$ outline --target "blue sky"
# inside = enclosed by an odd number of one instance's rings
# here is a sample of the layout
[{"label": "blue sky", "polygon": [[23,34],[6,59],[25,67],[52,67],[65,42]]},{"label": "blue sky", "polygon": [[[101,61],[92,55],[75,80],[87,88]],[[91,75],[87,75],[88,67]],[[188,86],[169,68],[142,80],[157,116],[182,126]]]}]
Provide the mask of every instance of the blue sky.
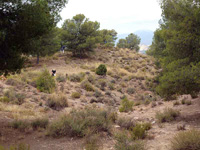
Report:
[{"label": "blue sky", "polygon": [[101,28],[102,29],[114,29],[120,34],[126,33],[130,33],[134,32],[138,30],[150,30],[155,31],[155,29],[159,27],[158,22],[161,18],[161,11],[158,0],[103,0],[69,0],[68,4],[66,6],[61,13],[61,15],[63,19],[58,25],[60,27],[65,19],[70,19],[77,14],[83,14],[88,18],[93,21],[97,21],[100,22]]}]

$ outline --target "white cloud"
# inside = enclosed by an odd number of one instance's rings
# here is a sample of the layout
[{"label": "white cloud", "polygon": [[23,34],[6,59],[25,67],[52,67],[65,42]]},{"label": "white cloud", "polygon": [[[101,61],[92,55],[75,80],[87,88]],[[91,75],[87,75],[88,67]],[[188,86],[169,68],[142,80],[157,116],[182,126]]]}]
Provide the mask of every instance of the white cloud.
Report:
[{"label": "white cloud", "polygon": [[103,0],[69,0],[68,4],[66,6],[61,13],[61,15],[63,19],[59,24],[60,27],[62,23],[65,19],[69,19],[71,18],[77,14],[83,14],[88,18],[91,20],[100,22],[101,28],[111,29],[115,29],[118,33],[128,33],[133,32],[139,29],[144,29],[155,30],[158,26],[158,21],[161,17],[161,10],[157,0]]}]

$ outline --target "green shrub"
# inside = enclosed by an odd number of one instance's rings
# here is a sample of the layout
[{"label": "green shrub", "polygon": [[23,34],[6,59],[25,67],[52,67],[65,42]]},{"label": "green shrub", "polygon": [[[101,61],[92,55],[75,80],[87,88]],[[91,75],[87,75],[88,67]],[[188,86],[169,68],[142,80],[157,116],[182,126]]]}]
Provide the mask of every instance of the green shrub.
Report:
[{"label": "green shrub", "polygon": [[156,112],[156,118],[158,121],[160,123],[174,121],[180,114],[180,112],[172,109],[171,108],[167,108],[162,112]]},{"label": "green shrub", "polygon": [[49,120],[46,118],[40,118],[36,119],[31,122],[31,127],[32,125],[33,129],[43,128],[47,128],[48,124],[49,124]]},{"label": "green shrub", "polygon": [[81,84],[81,87],[87,91],[94,91],[94,87],[87,81],[83,81]]},{"label": "green shrub", "polygon": [[171,149],[169,150],[199,150],[200,148],[200,131],[196,130],[191,130],[189,131],[181,132],[176,135],[171,141]]},{"label": "green shrub", "polygon": [[61,93],[62,94],[54,94],[50,95],[47,101],[47,106],[48,106],[53,109],[55,110],[59,110],[65,107],[68,107],[68,104],[67,97]]},{"label": "green shrub", "polygon": [[58,74],[58,76],[56,78],[57,82],[66,82],[66,77],[64,75]]},{"label": "green shrub", "polygon": [[7,103],[11,102],[10,101],[10,99],[8,97],[4,96],[5,97],[0,97],[0,102]]},{"label": "green shrub", "polygon": [[73,92],[71,96],[73,98],[77,99],[81,97],[81,94],[78,92]]},{"label": "green shrub", "polygon": [[134,102],[133,101],[129,101],[126,96],[124,99],[122,99],[120,108],[119,109],[120,112],[128,112],[133,110],[133,108],[132,108],[134,104]]},{"label": "green shrub", "polygon": [[36,80],[37,89],[41,91],[41,92],[50,93],[54,92],[54,91],[56,87],[55,81],[53,77],[52,77],[47,69],[44,69],[37,79]]},{"label": "green shrub", "polygon": [[133,140],[142,139],[144,139],[146,136],[146,131],[151,129],[152,125],[151,127],[151,123],[139,123],[141,124],[136,124],[136,126],[132,128],[131,132],[131,136]]},{"label": "green shrub", "polygon": [[103,64],[99,65],[99,66],[96,70],[96,74],[99,75],[106,75],[107,69],[105,65]]},{"label": "green shrub", "polygon": [[142,141],[134,141],[128,136],[128,132],[127,131],[124,131],[117,133],[115,136],[116,141],[115,146],[115,150],[146,150],[145,145]]},{"label": "green shrub", "polygon": [[48,134],[54,137],[65,136],[76,136],[81,137],[85,136],[88,130],[90,130],[94,132],[92,133],[97,133],[101,131],[109,131],[111,126],[111,121],[109,117],[108,117],[110,112],[108,112],[108,111],[96,108],[86,108],[82,110],[73,110],[68,114],[63,116],[59,119],[51,124],[48,129]]}]

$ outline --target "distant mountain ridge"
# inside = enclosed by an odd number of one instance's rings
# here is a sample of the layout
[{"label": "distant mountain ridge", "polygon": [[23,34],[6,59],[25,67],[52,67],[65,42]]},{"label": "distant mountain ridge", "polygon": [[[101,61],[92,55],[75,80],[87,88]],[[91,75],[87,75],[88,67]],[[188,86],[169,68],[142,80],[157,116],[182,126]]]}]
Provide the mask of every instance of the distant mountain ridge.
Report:
[{"label": "distant mountain ridge", "polygon": [[[137,35],[141,38],[141,45],[151,45],[152,44],[152,40],[154,35],[154,32],[150,30],[139,30],[133,33]],[[118,36],[118,40],[117,38],[116,42],[117,43],[119,39],[123,38],[123,39],[129,35],[131,33],[127,33],[123,34],[119,34]]]}]

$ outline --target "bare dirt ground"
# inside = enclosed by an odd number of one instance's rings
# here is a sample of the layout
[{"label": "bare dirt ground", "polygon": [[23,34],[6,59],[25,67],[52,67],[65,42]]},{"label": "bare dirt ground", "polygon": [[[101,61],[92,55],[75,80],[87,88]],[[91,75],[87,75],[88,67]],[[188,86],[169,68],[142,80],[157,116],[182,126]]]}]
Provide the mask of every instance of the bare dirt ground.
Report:
[{"label": "bare dirt ground", "polygon": [[[46,116],[51,120],[57,119],[60,114],[68,112],[73,108],[80,109],[90,104],[90,100],[95,97],[80,88],[80,83],[76,83],[68,81],[64,84],[64,94],[68,97],[69,107],[59,111],[48,109],[47,110],[45,105],[41,106],[39,106],[40,101],[45,104],[45,96],[49,95],[39,92],[33,87],[29,85],[14,86],[16,91],[24,92],[28,95],[25,103],[19,106],[12,104],[5,104],[0,102],[0,144],[7,147],[19,143],[25,143],[31,146],[31,150],[84,150],[84,139],[80,138],[71,138],[67,137],[57,138],[46,136],[46,131],[44,130],[35,131],[31,129],[24,132],[11,128],[9,124],[15,119],[16,119]],[[124,95],[117,90],[110,91],[106,86],[106,91],[100,91],[103,93],[104,101],[100,103],[95,104],[100,107],[112,107],[117,111],[120,117],[130,117],[137,121],[152,122],[152,127],[148,132],[148,138],[145,139],[148,150],[169,150],[170,139],[177,133],[182,132],[177,129],[177,125],[185,125],[186,129],[187,130],[195,128],[200,129],[200,98],[193,99],[189,96],[185,96],[187,99],[192,101],[191,105],[182,105],[175,106],[173,105],[174,101],[165,102],[160,98],[155,101],[156,105],[154,108],[151,104],[135,106],[133,111],[128,113],[120,113],[118,110],[120,103],[120,97]],[[40,65],[34,65],[26,70],[40,71],[45,64],[49,71],[55,68],[58,73],[66,75],[74,74],[82,72],[89,72],[93,75],[91,68],[105,62],[107,63],[109,70],[114,70],[116,62],[120,61],[121,68],[119,70],[124,67],[129,66],[128,73],[122,70],[120,79],[116,79],[116,87],[121,86],[124,93],[128,87],[133,87],[137,90],[135,94],[128,94],[128,98],[131,100],[137,100],[136,94],[153,93],[146,88],[142,87],[145,81],[140,76],[136,79],[129,81],[122,80],[129,75],[135,75],[133,64],[125,64],[131,59],[143,63],[146,58],[142,59],[142,56],[133,57],[129,58],[124,58],[124,53],[109,51],[105,59],[91,58],[93,59],[75,59],[67,57],[67,55],[61,56],[63,55],[58,54],[56,59],[47,60],[41,59]],[[166,108],[172,108],[180,111],[181,115],[177,120],[169,123],[157,123],[155,116],[156,112],[164,110]],[[114,141],[113,137],[105,133],[101,133],[99,143],[101,150],[114,150]],[[0,97],[3,90],[11,86],[4,81],[0,81]],[[80,91],[82,95],[80,99],[76,99],[71,98],[71,93],[75,91]],[[154,70],[152,63],[148,65],[139,66],[138,68],[147,70]],[[114,77],[107,76],[103,78],[108,81],[114,80]],[[60,90],[61,83],[57,83],[57,90]],[[107,91],[111,93],[111,96],[106,95]],[[32,63],[36,60],[33,58]],[[140,75],[138,71],[136,75]],[[177,100],[181,101],[181,97]],[[87,69],[84,68],[86,65]],[[123,74],[125,72],[126,75]]]}]

